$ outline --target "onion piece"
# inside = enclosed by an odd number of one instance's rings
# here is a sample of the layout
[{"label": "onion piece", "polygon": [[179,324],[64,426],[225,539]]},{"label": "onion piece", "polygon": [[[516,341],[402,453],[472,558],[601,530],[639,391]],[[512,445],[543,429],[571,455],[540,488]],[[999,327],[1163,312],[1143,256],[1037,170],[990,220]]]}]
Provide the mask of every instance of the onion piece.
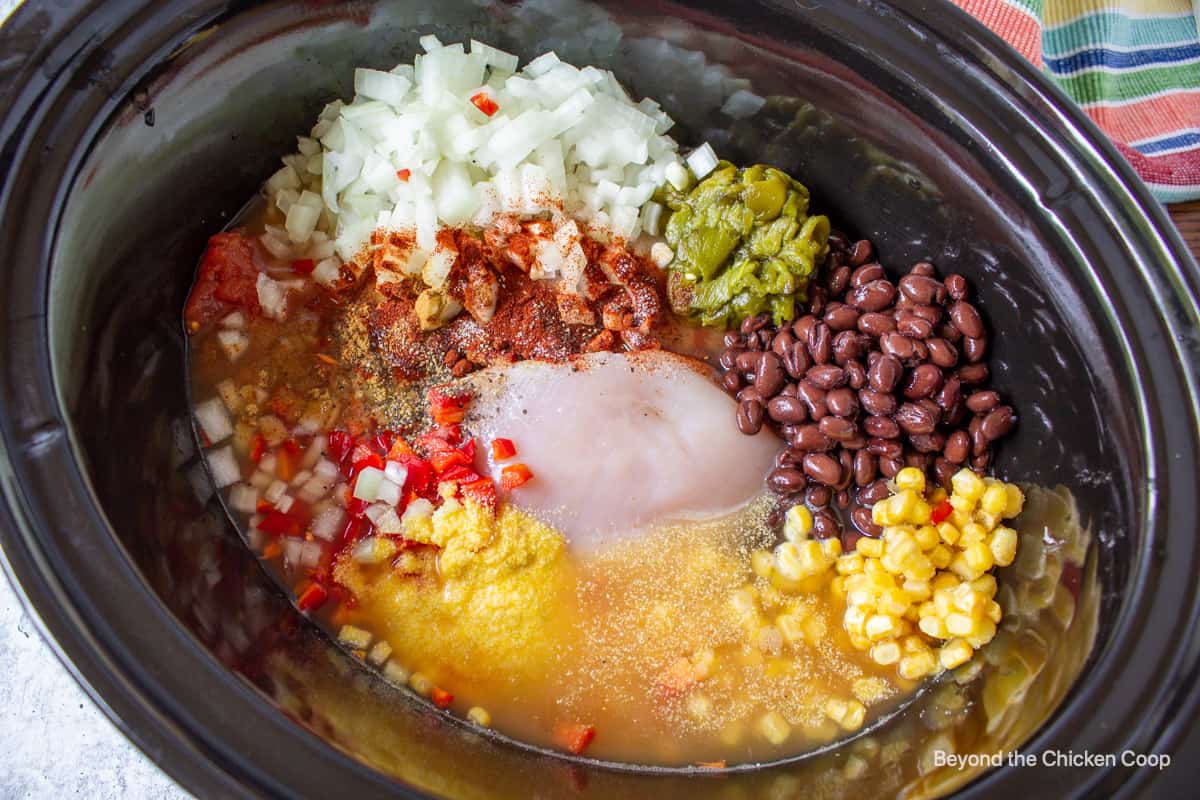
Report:
[{"label": "onion piece", "polygon": [[343,510],[333,506],[322,511],[315,516],[310,530],[314,536],[327,541],[331,541],[335,539],[345,525],[346,514]]},{"label": "onion piece", "polygon": [[249,484],[238,483],[231,488],[228,499],[230,507],[239,512],[249,514],[254,513],[257,507],[258,497],[258,490]]},{"label": "onion piece", "polygon": [[377,500],[390,506],[395,506],[399,504],[402,496],[402,486],[395,483],[385,478],[380,483],[377,495]]},{"label": "onion piece", "polygon": [[277,503],[283,496],[287,492],[288,486],[286,482],[276,479],[268,487],[264,492],[263,496],[266,501],[272,504]]},{"label": "onion piece", "polygon": [[689,154],[686,159],[686,163],[697,179],[701,180],[713,171],[719,162],[714,150],[709,143],[706,142]]},{"label": "onion piece", "polygon": [[368,502],[375,502],[380,486],[384,479],[384,472],[376,468],[367,466],[360,471],[354,484],[353,498]]},{"label": "onion piece", "polygon": [[220,489],[233,484],[241,480],[241,473],[231,447],[227,445],[216,450],[209,451],[205,456],[216,488]]},{"label": "onion piece", "polygon": [[294,502],[294,498],[290,495],[285,494],[274,504],[276,509],[285,514],[290,511]]},{"label": "onion piece", "polygon": [[390,481],[402,487],[405,483],[407,479],[408,471],[407,467],[400,463],[395,461],[388,461],[385,465],[385,477]]},{"label": "onion piece", "polygon": [[210,446],[220,442],[233,434],[233,425],[222,400],[216,396],[197,405],[194,410],[195,417]]}]

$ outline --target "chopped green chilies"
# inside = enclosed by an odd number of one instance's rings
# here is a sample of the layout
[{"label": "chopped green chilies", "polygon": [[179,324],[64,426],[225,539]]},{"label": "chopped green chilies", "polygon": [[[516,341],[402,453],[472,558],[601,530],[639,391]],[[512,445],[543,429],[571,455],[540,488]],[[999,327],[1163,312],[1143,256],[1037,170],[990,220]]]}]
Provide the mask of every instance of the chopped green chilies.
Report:
[{"label": "chopped green chilies", "polygon": [[707,177],[687,193],[668,188],[659,196],[672,211],[664,235],[676,254],[669,268],[668,293],[674,311],[713,326],[729,326],[766,311],[771,314],[776,325],[793,319],[795,301],[806,299],[808,284],[828,251],[829,222],[825,216],[808,216],[808,189],[781,171],[761,165],[740,169],[724,161]]}]

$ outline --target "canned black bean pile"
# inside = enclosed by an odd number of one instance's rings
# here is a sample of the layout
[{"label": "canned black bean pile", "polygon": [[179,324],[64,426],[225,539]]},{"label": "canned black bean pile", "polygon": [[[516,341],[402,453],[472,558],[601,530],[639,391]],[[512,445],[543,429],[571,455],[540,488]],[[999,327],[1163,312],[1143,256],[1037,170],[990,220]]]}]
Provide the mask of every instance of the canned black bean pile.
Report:
[{"label": "canned black bean pile", "polygon": [[738,331],[728,333],[720,360],[723,388],[738,398],[737,426],[750,435],[769,425],[786,441],[767,480],[772,491],[787,497],[803,496],[814,512],[814,533],[819,539],[840,534],[841,526],[830,505],[846,511],[858,532],[877,537],[881,530],[871,522],[870,506],[890,493],[884,480],[913,465],[944,486],[964,464],[982,473],[991,464],[993,444],[1016,426],[1016,412],[986,387],[988,335],[963,277],[954,273],[940,280],[932,264],[921,261],[895,283],[888,279],[868,240],[853,242],[834,231],[821,282],[811,287],[802,315],[789,325],[774,328],[766,314],[745,320]]}]

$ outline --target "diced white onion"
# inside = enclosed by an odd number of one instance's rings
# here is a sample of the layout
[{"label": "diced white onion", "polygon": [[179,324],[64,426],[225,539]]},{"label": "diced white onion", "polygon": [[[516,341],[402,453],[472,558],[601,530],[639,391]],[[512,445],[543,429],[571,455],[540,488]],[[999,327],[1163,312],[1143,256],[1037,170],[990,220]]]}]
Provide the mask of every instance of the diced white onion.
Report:
[{"label": "diced white onion", "polygon": [[339,472],[338,466],[333,462],[325,458],[321,458],[317,462],[313,469],[315,475],[321,477],[329,479],[336,479]]},{"label": "diced white onion", "polygon": [[240,330],[226,329],[218,331],[217,338],[220,345],[227,358],[231,361],[235,361],[245,353],[250,341],[249,337]]},{"label": "diced white onion", "polygon": [[374,467],[365,467],[358,475],[354,486],[353,497],[366,502],[374,502],[381,484],[384,479],[384,472]]},{"label": "diced white onion", "polygon": [[408,471],[407,467],[399,462],[393,461],[388,461],[385,465],[385,478],[401,487],[403,487],[407,479]]},{"label": "diced white onion", "polygon": [[385,478],[380,484],[377,496],[378,500],[390,506],[395,506],[399,504],[402,494],[402,487],[391,481]]},{"label": "diced white onion", "polygon": [[377,529],[382,533],[392,535],[397,535],[403,533],[403,527],[401,519],[396,513],[394,509],[389,507],[384,514],[382,514],[376,523]]},{"label": "diced white onion", "polygon": [[746,119],[757,113],[766,103],[765,98],[743,89],[739,89],[729,96],[721,108],[722,112],[735,119]]},{"label": "diced white onion", "polygon": [[709,143],[706,142],[689,154],[686,159],[686,163],[698,180],[702,180],[715,169],[719,161],[713,149]]},{"label": "diced white onion", "polygon": [[195,416],[203,434],[211,445],[221,442],[233,433],[233,427],[232,422],[223,402],[219,397],[214,397],[195,406]]},{"label": "diced white onion", "polygon": [[265,491],[272,483],[274,479],[271,475],[265,472],[260,469],[255,471],[248,480],[248,483],[261,491]]},{"label": "diced white onion", "polygon": [[206,459],[213,478],[213,482],[218,489],[231,485],[241,480],[241,473],[231,447],[227,445],[218,449],[210,451],[206,454]]},{"label": "diced white onion", "polygon": [[293,478],[291,482],[294,486],[302,485],[312,478],[313,474],[307,470],[300,470]]},{"label": "diced white onion", "polygon": [[405,96],[412,86],[411,82],[402,76],[387,72],[360,68],[355,71],[354,85],[356,94],[367,99],[375,99],[386,103],[394,107],[398,107],[403,103]]},{"label": "diced white onion", "polygon": [[376,502],[365,509],[364,514],[372,523],[377,525],[380,518],[390,510],[390,506],[382,502]]},{"label": "diced white onion", "polygon": [[289,512],[294,502],[294,498],[290,495],[285,494],[274,504],[276,509],[285,514]]},{"label": "diced white onion", "polygon": [[254,487],[250,485],[240,483],[235,485],[230,489],[229,500],[229,504],[231,508],[242,513],[250,514],[254,513],[257,507],[258,497],[258,490]]},{"label": "diced white onion", "polygon": [[222,327],[231,328],[243,328],[245,325],[245,315],[240,311],[235,311],[222,318],[220,322]]},{"label": "diced white onion", "polygon": [[310,530],[314,536],[329,541],[335,539],[344,526],[346,515],[340,508],[332,507],[322,511],[315,516]]},{"label": "diced white onion", "polygon": [[240,409],[242,405],[242,397],[235,383],[230,379],[224,379],[217,384],[217,391],[223,402],[230,412],[237,413]]},{"label": "diced white onion", "polygon": [[276,319],[283,319],[286,308],[286,291],[280,283],[269,278],[263,273],[258,274],[256,286],[258,299],[264,313],[269,317]]},{"label": "diced white onion", "polygon": [[321,460],[327,444],[327,437],[322,434],[315,436],[309,446],[306,450],[301,462],[302,468],[315,470],[315,466]]},{"label": "diced white onion", "polygon": [[281,480],[274,480],[264,492],[264,499],[271,504],[277,503],[287,491],[288,486],[287,483]]}]

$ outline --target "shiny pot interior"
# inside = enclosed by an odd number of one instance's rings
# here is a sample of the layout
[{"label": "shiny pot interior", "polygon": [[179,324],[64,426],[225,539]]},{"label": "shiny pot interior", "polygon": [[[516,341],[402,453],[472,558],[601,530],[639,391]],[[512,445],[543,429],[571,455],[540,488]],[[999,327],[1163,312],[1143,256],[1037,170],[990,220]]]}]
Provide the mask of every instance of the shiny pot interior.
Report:
[{"label": "shiny pot interior", "polygon": [[[1187,725],[1195,700],[1185,677],[1196,667],[1196,267],[1114,152],[1052,90],[964,16],[915,2],[845,2],[801,10],[772,3],[561,2],[556,18],[536,17],[518,4],[444,0],[436,3],[265,4],[169,3],[46,10],[29,3],[3,33],[26,58],[4,85],[1,307],[3,476],[8,527],[3,540],[11,570],[78,673],[141,746],[196,792],[276,795],[411,792],[455,796],[622,796],[757,796],[772,786],[801,786],[811,764],[787,765],[722,778],[622,772],[525,751],[477,735],[374,681],[310,630],[277,593],[214,505],[199,505],[187,477],[191,462],[180,312],[203,242],[239,209],[328,99],[350,94],[353,68],[410,61],[420,35],[488,41],[529,58],[552,46],[567,60],[612,68],[635,93],[655,96],[680,123],[683,143],[713,140],[735,158],[769,161],[794,173],[813,189],[815,205],[853,233],[873,239],[887,267],[928,259],[962,273],[977,287],[994,335],[994,386],[1018,402],[1020,433],[1002,447],[997,470],[1003,478],[1069,486],[1097,540],[1092,556],[1102,589],[1099,638],[1079,684],[1025,749],[1166,749]],[[655,61],[655,43],[664,40],[724,64],[761,94],[791,97],[803,123],[790,129],[777,120],[738,126],[699,101],[698,75]],[[1120,768],[997,770],[965,790],[1055,796],[1132,789],[1144,775]],[[344,724],[331,727],[307,697],[335,693]]]}]

